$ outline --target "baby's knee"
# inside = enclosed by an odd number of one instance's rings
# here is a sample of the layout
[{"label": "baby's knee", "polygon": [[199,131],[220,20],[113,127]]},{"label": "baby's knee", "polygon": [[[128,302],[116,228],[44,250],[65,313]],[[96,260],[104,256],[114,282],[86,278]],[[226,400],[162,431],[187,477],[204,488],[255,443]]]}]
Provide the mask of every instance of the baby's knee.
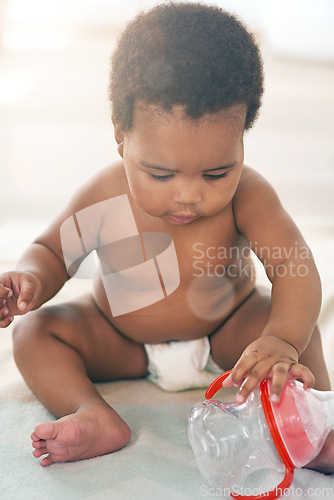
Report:
[{"label": "baby's knee", "polygon": [[31,345],[34,343],[40,343],[50,330],[51,325],[53,320],[52,315],[48,314],[46,310],[39,310],[33,311],[18,319],[13,326],[13,349],[15,359],[23,350],[23,352],[27,349],[27,344]]}]

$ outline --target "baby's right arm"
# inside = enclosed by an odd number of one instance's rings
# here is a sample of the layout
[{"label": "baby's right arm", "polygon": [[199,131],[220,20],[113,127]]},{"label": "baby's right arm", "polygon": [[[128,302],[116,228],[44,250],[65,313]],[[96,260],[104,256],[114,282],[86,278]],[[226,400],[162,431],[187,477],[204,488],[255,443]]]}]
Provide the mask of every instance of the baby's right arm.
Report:
[{"label": "baby's right arm", "polygon": [[39,307],[55,295],[63,285],[67,281],[68,277],[64,263],[52,250],[42,243],[36,242],[31,245],[21,258],[15,271],[11,271],[0,275],[0,327],[7,327],[13,320],[15,315],[21,315]]},{"label": "baby's right arm", "polygon": [[[28,248],[19,261],[15,271],[8,272],[0,275],[0,327],[6,327],[12,322],[15,315],[21,315],[38,308],[50,299],[61,289],[64,284],[75,272],[86,255],[84,253],[76,255],[75,251],[78,235],[76,228],[72,227],[70,233],[65,232],[69,240],[63,249],[61,234],[61,228],[67,220],[73,221],[73,216],[85,208],[92,206],[102,201],[124,193],[125,176],[120,161],[113,166],[103,169],[79,189],[74,195],[66,208],[38,239]],[[90,250],[98,246],[99,233],[105,214],[101,212],[99,220],[88,220],[87,228],[85,228],[85,241]],[[66,257],[72,259],[72,263],[69,276],[65,263]]]}]

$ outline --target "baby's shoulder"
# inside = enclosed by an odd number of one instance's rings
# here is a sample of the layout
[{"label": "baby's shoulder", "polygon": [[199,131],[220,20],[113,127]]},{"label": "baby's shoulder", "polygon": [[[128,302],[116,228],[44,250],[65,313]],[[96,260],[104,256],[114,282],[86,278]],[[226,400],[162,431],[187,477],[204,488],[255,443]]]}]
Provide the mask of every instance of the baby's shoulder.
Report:
[{"label": "baby's shoulder", "polygon": [[115,197],[124,194],[128,193],[128,185],[123,166],[123,162],[120,160],[102,169],[87,182],[86,189],[94,196],[101,199],[106,199]]},{"label": "baby's shoulder", "polygon": [[118,161],[102,169],[82,185],[75,194],[72,201],[77,207],[84,208],[102,201],[128,193],[129,189],[122,161]]},{"label": "baby's shoulder", "polygon": [[236,206],[243,204],[262,203],[263,205],[267,203],[278,202],[278,197],[276,192],[269,182],[258,172],[252,168],[247,166],[244,166],[234,198],[234,205]]},{"label": "baby's shoulder", "polygon": [[235,219],[237,226],[241,232],[246,228],[254,223],[259,225],[261,220],[278,220],[285,211],[275,190],[271,185],[260,173],[249,167],[244,167],[238,186],[233,199],[233,210]]},{"label": "baby's shoulder", "polygon": [[254,169],[248,166],[244,165],[240,179],[237,191],[243,190],[247,190],[251,189],[255,187],[260,188],[266,188],[269,184],[267,180],[260,173]]}]

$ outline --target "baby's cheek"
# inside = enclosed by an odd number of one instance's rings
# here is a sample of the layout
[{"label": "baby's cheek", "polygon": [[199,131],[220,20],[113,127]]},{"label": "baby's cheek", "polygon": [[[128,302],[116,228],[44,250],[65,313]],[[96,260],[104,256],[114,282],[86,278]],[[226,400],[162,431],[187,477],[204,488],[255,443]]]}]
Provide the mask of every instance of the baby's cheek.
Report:
[{"label": "baby's cheek", "polygon": [[232,197],[222,195],[214,198],[212,197],[207,199],[206,207],[205,208],[206,216],[213,216],[222,211],[230,202],[232,198]]},{"label": "baby's cheek", "polygon": [[149,191],[145,192],[141,191],[134,194],[133,195],[136,201],[141,208],[147,213],[152,216],[160,216],[165,213],[168,208],[165,200],[162,196],[158,196]]},{"label": "baby's cheek", "polygon": [[147,201],[147,210],[151,215],[156,216],[158,217],[166,214],[169,213],[169,206],[168,201],[161,197],[162,198],[151,198],[151,199]]}]

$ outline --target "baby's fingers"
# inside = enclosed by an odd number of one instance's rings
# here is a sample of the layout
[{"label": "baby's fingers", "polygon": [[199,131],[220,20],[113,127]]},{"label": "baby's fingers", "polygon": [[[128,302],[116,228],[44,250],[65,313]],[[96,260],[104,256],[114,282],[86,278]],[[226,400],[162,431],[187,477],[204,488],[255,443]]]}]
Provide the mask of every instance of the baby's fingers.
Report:
[{"label": "baby's fingers", "polygon": [[20,293],[18,298],[17,303],[18,308],[22,311],[28,310],[29,305],[30,305],[34,298],[35,294],[35,290],[33,284],[30,280],[25,277],[22,278]]},{"label": "baby's fingers", "polygon": [[[233,368],[228,378],[226,379],[223,385],[225,387],[231,386],[232,384],[236,387],[240,387],[244,382],[244,378],[249,375],[250,371],[258,364],[258,359],[256,355],[252,353],[248,354],[243,354],[239,359]],[[227,383],[225,386],[226,381]]]},{"label": "baby's fingers", "polygon": [[273,368],[269,376],[272,377],[272,384],[270,394],[270,398],[271,402],[278,402],[280,399],[281,393],[285,384],[288,379],[299,379],[303,380],[305,390],[313,387],[315,380],[314,376],[307,367],[298,363],[295,363],[289,366],[285,363],[277,363]]},{"label": "baby's fingers", "polygon": [[310,389],[314,386],[315,380],[315,378],[311,371],[305,366],[301,364],[297,363],[291,367],[289,372],[288,377],[294,379],[299,379],[303,381],[303,386],[305,390]]},{"label": "baby's fingers", "polygon": [[5,304],[0,308],[0,328],[6,328],[13,320],[13,318],[10,314],[9,316],[9,311],[5,300]]},{"label": "baby's fingers", "polygon": [[281,362],[274,365],[268,377],[272,377],[272,384],[270,394],[270,401],[274,403],[279,402],[282,390],[286,382],[291,365],[285,362]]},{"label": "baby's fingers", "polygon": [[6,317],[2,320],[0,320],[0,328],[5,328],[9,326],[12,322],[14,318],[12,316],[8,316]]},{"label": "baby's fingers", "polygon": [[9,288],[5,286],[0,283],[0,297],[1,299],[5,299],[9,298],[13,295],[13,291]]},{"label": "baby's fingers", "polygon": [[[241,404],[246,401],[246,400],[252,392],[266,376],[270,368],[269,364],[267,360],[262,361],[257,363],[245,374],[245,378],[241,384],[240,388],[235,399],[238,404]],[[233,373],[232,374],[233,381],[234,380]]]}]

